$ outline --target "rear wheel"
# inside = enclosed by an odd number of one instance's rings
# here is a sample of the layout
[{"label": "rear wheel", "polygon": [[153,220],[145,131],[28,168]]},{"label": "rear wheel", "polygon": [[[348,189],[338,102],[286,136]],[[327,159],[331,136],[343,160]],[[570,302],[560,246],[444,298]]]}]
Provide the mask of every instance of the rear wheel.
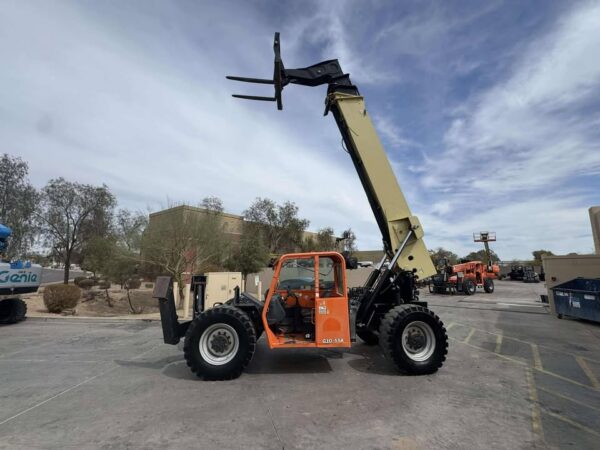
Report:
[{"label": "rear wheel", "polygon": [[462,285],[463,289],[463,293],[468,296],[473,295],[476,293],[476,286],[473,282],[472,280],[468,279],[464,281],[463,281]]},{"label": "rear wheel", "polygon": [[430,374],[436,372],[443,364],[446,358],[448,347],[448,338],[443,324],[437,315],[422,306],[406,304],[398,306],[392,309],[384,316],[380,328],[379,340],[385,356],[395,364],[398,369],[406,373],[415,375]]},{"label": "rear wheel", "polygon": [[484,291],[487,293],[493,293],[494,291],[494,284],[492,279],[486,278],[484,281],[483,286],[484,284]]},{"label": "rear wheel", "polygon": [[13,324],[25,320],[27,310],[27,306],[25,302],[18,298],[8,299],[0,300],[0,324]]},{"label": "rear wheel", "polygon": [[186,332],[184,346],[184,356],[188,365],[198,376],[207,380],[223,380],[237,378],[252,359],[256,344],[256,333],[251,319],[242,311],[232,306],[225,305],[207,309],[193,320]]}]

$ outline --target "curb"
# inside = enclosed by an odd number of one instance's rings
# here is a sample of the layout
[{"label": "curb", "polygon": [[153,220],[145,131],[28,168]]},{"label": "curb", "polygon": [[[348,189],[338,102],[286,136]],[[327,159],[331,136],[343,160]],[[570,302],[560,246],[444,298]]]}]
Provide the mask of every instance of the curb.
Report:
[{"label": "curb", "polygon": [[64,321],[99,322],[111,323],[112,322],[160,322],[160,318],[140,318],[123,316],[107,317],[76,316],[63,316],[59,315],[55,316],[28,316],[26,316],[26,321],[53,321],[60,320]]}]

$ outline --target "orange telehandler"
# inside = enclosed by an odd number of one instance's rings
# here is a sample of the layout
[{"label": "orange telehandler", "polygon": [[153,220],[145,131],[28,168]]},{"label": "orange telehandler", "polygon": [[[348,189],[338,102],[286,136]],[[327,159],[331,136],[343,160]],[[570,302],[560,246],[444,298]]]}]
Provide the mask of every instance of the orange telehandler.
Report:
[{"label": "orange telehandler", "polygon": [[441,367],[447,355],[448,339],[443,323],[418,297],[415,280],[433,275],[435,269],[422,238],[423,230],[417,218],[411,214],[358,90],[352,83],[348,74],[344,74],[337,60],[329,60],[302,69],[285,69],[280,56],[279,33],[275,33],[274,45],[275,58],[273,80],[241,77],[227,77],[232,80],[273,85],[275,90],[274,97],[234,95],[239,98],[276,102],[278,109],[282,110],[282,89],[289,84],[311,86],[328,85],[325,114],[332,113],[365,191],[383,238],[385,256],[361,289],[355,289],[349,294],[346,277],[346,260],[342,254],[334,252],[299,253],[282,255],[276,262],[272,281],[264,302],[236,288],[235,296],[224,304],[202,311],[195,308],[193,321],[179,323],[176,313],[170,277],[157,278],[154,295],[159,301],[164,342],[175,345],[184,337],[184,355],[188,365],[199,377],[213,380],[230,379],[239,376],[252,358],[258,337],[264,332],[269,348],[349,348],[358,335],[368,345],[379,344],[387,358],[403,372],[414,374],[429,374]]},{"label": "orange telehandler", "polygon": [[469,296],[475,294],[478,286],[483,288],[486,293],[493,293],[495,288],[493,280],[498,278],[500,271],[499,265],[493,264],[491,253],[488,242],[497,240],[495,232],[482,232],[478,234],[474,234],[474,242],[483,242],[485,247],[485,261],[469,261],[453,265],[449,265],[447,259],[443,258],[437,261],[437,267],[438,273],[431,278],[428,284],[430,293],[441,294],[451,294],[462,293]]}]

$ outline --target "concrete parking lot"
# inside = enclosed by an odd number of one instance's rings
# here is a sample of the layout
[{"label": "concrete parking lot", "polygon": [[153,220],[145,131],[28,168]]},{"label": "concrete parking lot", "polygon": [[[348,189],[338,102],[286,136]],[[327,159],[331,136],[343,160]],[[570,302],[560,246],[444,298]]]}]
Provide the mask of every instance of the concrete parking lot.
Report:
[{"label": "concrete parking lot", "polygon": [[179,348],[163,344],[159,322],[64,319],[31,319],[19,325],[0,328],[0,448],[441,448],[598,448],[600,430],[600,325],[573,320],[557,320],[537,300],[544,286],[499,281],[494,295],[456,296],[423,296],[445,323],[451,340],[448,361],[436,375],[420,377],[399,376],[383,358],[378,348],[359,344],[348,351],[269,351],[262,338],[250,367],[239,379],[227,382],[202,382],[190,374]]}]

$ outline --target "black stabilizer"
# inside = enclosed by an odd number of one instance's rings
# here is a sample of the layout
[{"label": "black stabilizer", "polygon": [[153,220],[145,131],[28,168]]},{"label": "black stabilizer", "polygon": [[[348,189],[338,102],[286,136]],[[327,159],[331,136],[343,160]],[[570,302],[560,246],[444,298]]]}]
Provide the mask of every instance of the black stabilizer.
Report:
[{"label": "black stabilizer", "polygon": [[178,344],[182,336],[184,336],[189,326],[190,322],[179,323],[174,299],[174,295],[172,286],[171,277],[165,276],[161,276],[156,279],[155,286],[153,293],[154,299],[158,297],[164,343],[174,345]]}]

